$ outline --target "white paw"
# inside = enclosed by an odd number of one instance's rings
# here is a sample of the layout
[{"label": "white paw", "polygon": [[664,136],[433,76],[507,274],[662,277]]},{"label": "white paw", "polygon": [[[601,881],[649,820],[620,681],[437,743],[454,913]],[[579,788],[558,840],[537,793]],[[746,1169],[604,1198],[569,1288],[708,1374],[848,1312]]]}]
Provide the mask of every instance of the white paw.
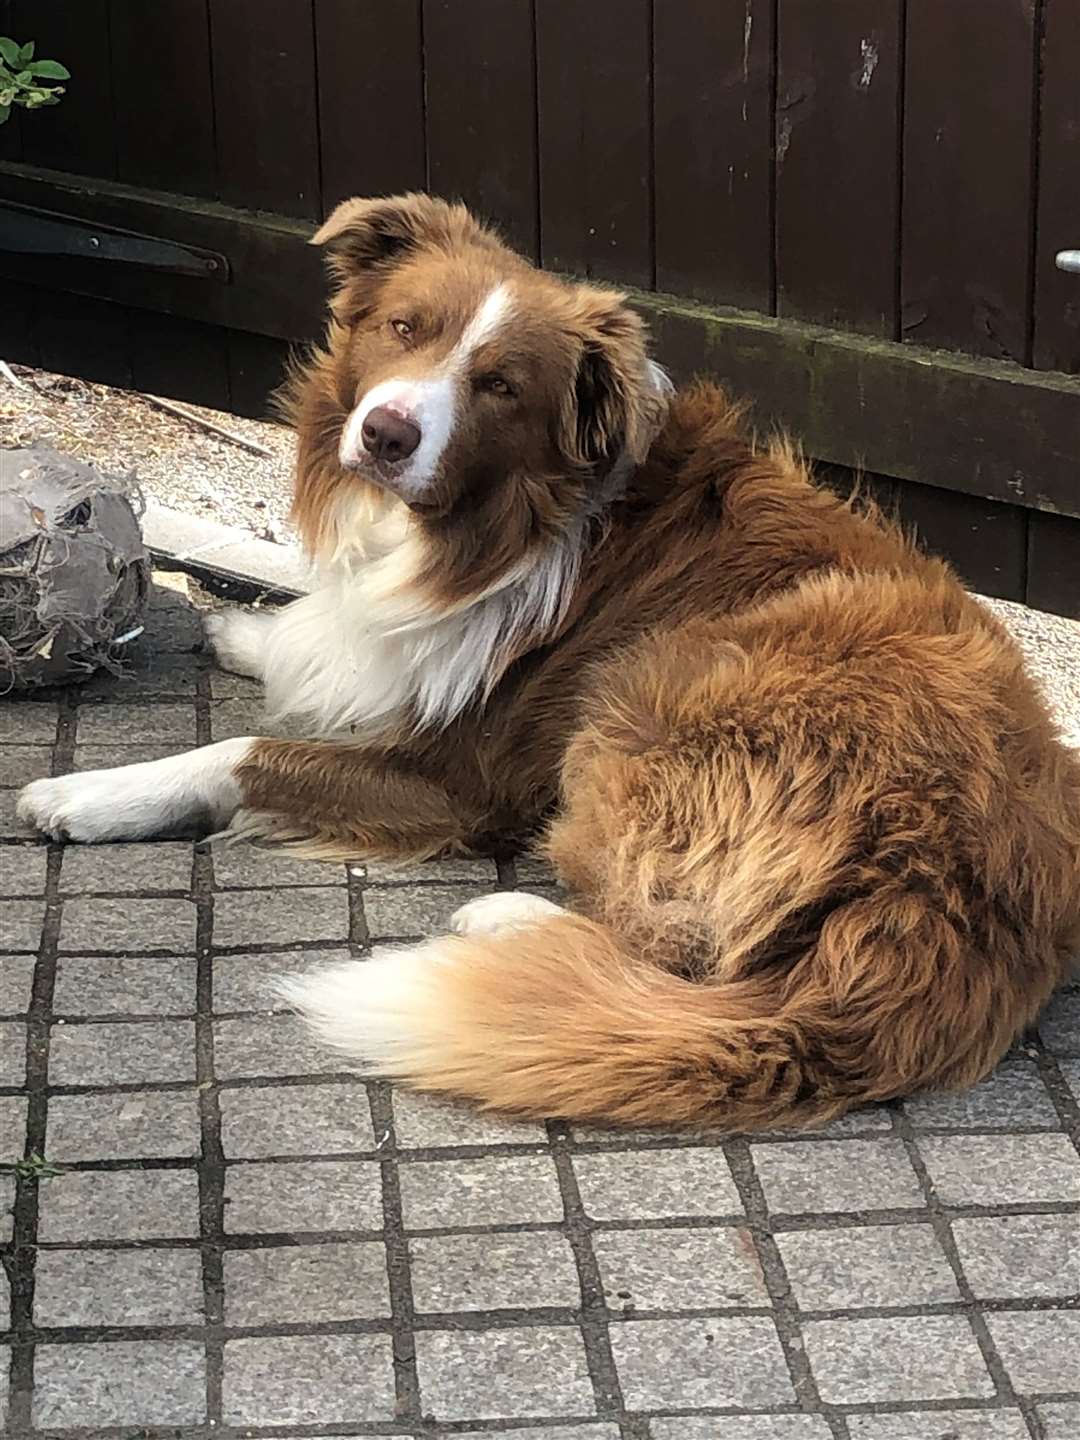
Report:
[{"label": "white paw", "polygon": [[563,908],[544,898],[530,893],[514,891],[493,893],[469,902],[457,910],[451,918],[451,929],[458,934],[493,934],[526,927],[566,912]]},{"label": "white paw", "polygon": [[35,780],[23,789],[17,803],[17,817],[56,840],[67,838],[86,843],[114,838],[114,824],[116,817],[116,796],[115,771],[98,771]]},{"label": "white paw", "polygon": [[264,661],[268,627],[273,621],[273,612],[231,608],[210,612],[203,618],[204,632],[220,666],[227,671],[261,680],[264,676]]}]

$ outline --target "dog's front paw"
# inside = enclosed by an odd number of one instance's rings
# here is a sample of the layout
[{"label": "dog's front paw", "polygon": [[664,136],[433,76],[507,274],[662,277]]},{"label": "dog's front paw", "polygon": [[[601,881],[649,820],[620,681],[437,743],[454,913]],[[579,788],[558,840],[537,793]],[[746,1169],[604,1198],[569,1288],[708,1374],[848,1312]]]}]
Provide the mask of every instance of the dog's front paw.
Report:
[{"label": "dog's front paw", "polygon": [[56,840],[67,839],[89,843],[111,838],[115,811],[115,789],[113,783],[103,778],[115,772],[89,772],[53,778],[44,778],[33,781],[23,789],[17,802],[17,818]]},{"label": "dog's front paw", "polygon": [[451,918],[451,929],[459,935],[482,934],[495,934],[531,926],[557,915],[566,913],[563,908],[544,898],[530,893],[529,892],[496,892],[473,900],[458,909]]},{"label": "dog's front paw", "polygon": [[207,641],[221,667],[230,672],[260,680],[264,678],[263,666],[267,628],[272,622],[272,613],[232,608],[210,612],[203,618],[204,630]]}]

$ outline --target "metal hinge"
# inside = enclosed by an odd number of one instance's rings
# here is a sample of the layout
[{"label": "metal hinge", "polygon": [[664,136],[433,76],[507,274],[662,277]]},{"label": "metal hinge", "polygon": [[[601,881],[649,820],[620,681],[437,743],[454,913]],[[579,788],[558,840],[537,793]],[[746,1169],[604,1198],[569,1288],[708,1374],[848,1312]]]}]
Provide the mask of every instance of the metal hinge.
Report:
[{"label": "metal hinge", "polygon": [[41,255],[66,255],[132,265],[168,273],[186,275],[219,281],[228,281],[229,267],[226,257],[216,252],[145,235],[4,201],[0,203],[0,250]]},{"label": "metal hinge", "polygon": [[1057,253],[1055,259],[1056,267],[1063,271],[1073,273],[1080,273],[1080,249],[1064,250]]}]

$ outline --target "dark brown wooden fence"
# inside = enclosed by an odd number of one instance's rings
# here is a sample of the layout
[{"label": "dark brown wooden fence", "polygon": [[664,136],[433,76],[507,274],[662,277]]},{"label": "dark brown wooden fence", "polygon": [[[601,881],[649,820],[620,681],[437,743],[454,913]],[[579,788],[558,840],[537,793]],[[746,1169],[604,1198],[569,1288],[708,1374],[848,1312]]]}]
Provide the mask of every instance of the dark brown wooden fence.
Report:
[{"label": "dark brown wooden fence", "polygon": [[[7,355],[238,409],[259,409],[281,366],[282,344],[317,332],[323,295],[316,256],[303,244],[313,224],[344,195],[420,187],[465,197],[541,264],[626,285],[654,322],[660,354],[679,373],[709,368],[752,396],[762,420],[787,423],[827,465],[872,471],[876,485],[984,590],[1080,612],[1080,277],[1056,269],[1055,252],[1080,245],[1080,0],[78,0],[0,0],[0,29],[66,62],[75,75],[63,104],[0,128],[0,349]],[[4,254],[6,222],[45,210],[89,231],[109,226],[210,254],[216,268],[198,275],[67,254]]]}]

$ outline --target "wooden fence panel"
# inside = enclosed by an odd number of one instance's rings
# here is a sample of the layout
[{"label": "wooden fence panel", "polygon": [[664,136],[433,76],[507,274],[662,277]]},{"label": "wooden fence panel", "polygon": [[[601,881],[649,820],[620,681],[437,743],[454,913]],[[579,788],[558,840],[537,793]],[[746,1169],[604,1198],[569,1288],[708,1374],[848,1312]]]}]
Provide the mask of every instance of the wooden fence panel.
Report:
[{"label": "wooden fence panel", "polygon": [[356,0],[315,0],[319,116],[324,214],[348,196],[385,194],[424,188],[426,181],[426,151],[424,131],[424,87],[421,9],[419,0],[381,0],[357,5]]},{"label": "wooden fence panel", "polygon": [[537,95],[542,257],[547,267],[649,289],[653,282],[652,227],[651,80],[652,4],[647,0],[545,0],[537,9]]},{"label": "wooden fence panel", "polygon": [[776,190],[777,313],[892,339],[896,335],[899,190],[898,128],[902,13],[901,0],[848,0],[844,5],[822,5],[819,0],[780,0],[776,126]]},{"label": "wooden fence panel", "polygon": [[110,60],[110,0],[14,0],[11,6],[12,37],[22,43],[33,38],[38,56],[63,62],[72,73],[61,104],[21,117],[21,159],[28,163],[78,174],[114,178],[116,170],[116,130],[112,96]]},{"label": "wooden fence panel", "polygon": [[654,7],[654,111],[656,282],[660,290],[771,313],[774,304],[773,268],[772,164],[774,0],[666,0]]},{"label": "wooden fence panel", "polygon": [[111,71],[116,120],[117,176],[121,181],[154,189],[205,196],[217,194],[217,170],[214,146],[214,99],[211,79],[209,27],[205,0],[156,0],[150,5],[137,0],[111,0]]},{"label": "wooden fence panel", "polygon": [[1054,264],[1055,253],[1063,249],[1080,249],[1080,4],[1075,0],[1047,0],[1042,55],[1042,70],[1034,338],[1034,362],[1037,367],[1080,374],[1080,275],[1061,272]]},{"label": "wooden fence panel", "polygon": [[905,336],[923,345],[948,347],[1024,363],[1029,353],[1030,303],[1031,178],[1035,3],[1027,0],[908,0],[906,62],[902,260],[903,329]]},{"label": "wooden fence panel", "polygon": [[292,0],[288,5],[271,4],[266,0],[209,0],[220,197],[230,205],[315,220],[321,215],[313,16],[310,1]]},{"label": "wooden fence panel", "polygon": [[539,255],[534,44],[532,0],[425,0],[423,16],[427,85],[427,139],[430,187],[437,195],[459,197],[503,226],[511,242],[532,258]]}]

